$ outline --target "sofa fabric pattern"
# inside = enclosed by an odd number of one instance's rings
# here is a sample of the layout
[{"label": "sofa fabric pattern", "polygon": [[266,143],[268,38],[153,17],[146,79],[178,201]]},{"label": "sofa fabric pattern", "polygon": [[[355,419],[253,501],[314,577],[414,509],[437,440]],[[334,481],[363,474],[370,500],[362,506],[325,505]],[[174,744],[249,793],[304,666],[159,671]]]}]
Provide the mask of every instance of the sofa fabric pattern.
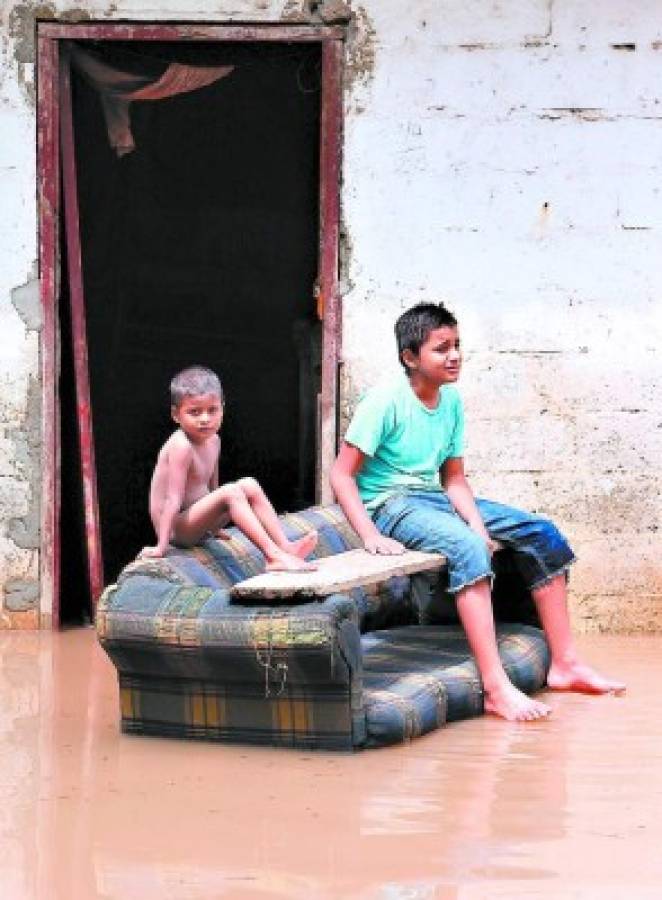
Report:
[{"label": "sofa fabric pattern", "polygon": [[[136,560],[124,569],[117,582],[106,589],[98,605],[96,623],[99,640],[118,670],[122,728],[125,732],[309,748],[345,750],[391,744],[419,736],[452,720],[482,713],[482,690],[461,629],[455,625],[420,626],[409,577],[392,578],[378,585],[295,605],[249,606],[235,602],[228,593],[233,583],[264,571],[263,556],[234,528],[229,540],[210,539],[192,549],[175,548],[159,560]],[[537,628],[515,624],[499,626],[499,649],[511,679],[530,693],[544,685],[549,660],[545,639]],[[317,507],[281,517],[286,533],[294,539],[314,527],[319,532],[318,558],[358,547],[359,541],[337,506]]]},{"label": "sofa fabric pattern", "polygon": [[[435,626],[412,626],[381,631],[362,636],[362,651],[364,699],[367,722],[367,746],[395,743],[419,736],[443,724],[482,714],[484,710],[482,685],[463,630],[460,626],[450,625],[442,628]],[[510,678],[521,690],[531,693],[544,685],[549,664],[548,648],[542,632],[535,627],[499,624],[497,630],[499,655]]]}]

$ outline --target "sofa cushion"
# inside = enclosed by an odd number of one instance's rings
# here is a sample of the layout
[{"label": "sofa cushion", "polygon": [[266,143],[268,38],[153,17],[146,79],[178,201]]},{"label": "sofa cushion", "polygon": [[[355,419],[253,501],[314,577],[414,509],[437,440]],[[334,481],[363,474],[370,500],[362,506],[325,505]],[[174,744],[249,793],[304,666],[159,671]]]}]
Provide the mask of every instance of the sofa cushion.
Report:
[{"label": "sofa cushion", "polygon": [[[458,626],[412,626],[371,633],[362,637],[364,701],[368,747],[400,742],[425,733],[444,723],[481,714],[483,710],[482,685],[462,628]],[[509,678],[524,692],[530,693],[544,686],[549,665],[549,651],[543,634],[539,629],[524,625],[504,624],[497,627],[499,653]]]}]

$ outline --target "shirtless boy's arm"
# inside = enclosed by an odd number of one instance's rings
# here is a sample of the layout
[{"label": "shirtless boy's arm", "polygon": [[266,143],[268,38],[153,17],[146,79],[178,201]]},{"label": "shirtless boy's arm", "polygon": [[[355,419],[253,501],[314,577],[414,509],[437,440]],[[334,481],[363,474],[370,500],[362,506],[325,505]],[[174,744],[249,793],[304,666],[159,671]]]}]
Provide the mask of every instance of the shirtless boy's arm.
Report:
[{"label": "shirtless boy's arm", "polygon": [[330,482],[337,499],[349,522],[362,541],[366,550],[373,554],[398,554],[404,551],[403,545],[397,541],[381,534],[370,518],[361,500],[355,478],[362,466],[365,456],[358,448],[344,441],[330,473]]},{"label": "shirtless boy's arm", "polygon": [[465,475],[463,457],[448,458],[443,464],[440,471],[442,485],[456,511],[469,527],[483,537],[492,553],[496,548],[485,527],[475,502],[473,492]]},{"label": "shirtless boy's arm", "polygon": [[219,458],[217,457],[212,473],[210,478],[208,487],[210,492],[218,488],[219,484]]},{"label": "shirtless boy's arm", "polygon": [[166,495],[163,500],[158,522],[156,547],[149,547],[144,549],[140,555],[152,557],[160,557],[164,555],[169,544],[175,519],[181,510],[184,498],[188,474],[193,454],[191,447],[183,442],[173,441],[168,449],[167,470],[168,474]]}]

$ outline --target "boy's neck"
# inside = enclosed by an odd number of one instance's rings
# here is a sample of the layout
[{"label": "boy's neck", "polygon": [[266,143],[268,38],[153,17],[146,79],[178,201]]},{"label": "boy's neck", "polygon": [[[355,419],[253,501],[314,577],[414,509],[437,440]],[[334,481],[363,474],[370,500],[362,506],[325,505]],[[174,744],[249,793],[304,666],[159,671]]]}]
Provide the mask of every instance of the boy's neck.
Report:
[{"label": "boy's neck", "polygon": [[411,389],[420,401],[428,408],[433,409],[438,405],[440,399],[441,387],[435,383],[432,383],[426,379],[422,378],[419,374],[415,372],[407,376]]}]

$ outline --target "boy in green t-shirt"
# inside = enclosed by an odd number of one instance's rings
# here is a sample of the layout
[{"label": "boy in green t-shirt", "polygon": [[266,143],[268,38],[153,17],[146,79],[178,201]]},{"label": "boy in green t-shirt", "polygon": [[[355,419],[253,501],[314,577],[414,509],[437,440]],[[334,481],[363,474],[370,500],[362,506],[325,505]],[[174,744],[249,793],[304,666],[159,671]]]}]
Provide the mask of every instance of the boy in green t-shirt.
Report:
[{"label": "boy in green t-shirt", "polygon": [[575,557],[566,540],[551,521],[505,505],[474,498],[463,469],[463,407],[455,385],[461,369],[460,339],[456,318],[441,304],[418,304],[401,315],[395,326],[399,357],[404,369],[399,378],[375,387],[359,403],[331,472],[331,484],[343,511],[370,553],[397,554],[408,548],[443,553],[448,559],[449,589],[455,596],[458,611],[483,682],[485,711],[512,720],[534,720],[548,715],[551,707],[522,693],[509,681],[498,654],[491,601],[492,557],[496,542],[511,549],[520,572],[534,600],[552,655],[547,687],[598,694],[622,692],[626,685],[606,678],[580,662],[571,636],[566,593],[567,570]]}]

